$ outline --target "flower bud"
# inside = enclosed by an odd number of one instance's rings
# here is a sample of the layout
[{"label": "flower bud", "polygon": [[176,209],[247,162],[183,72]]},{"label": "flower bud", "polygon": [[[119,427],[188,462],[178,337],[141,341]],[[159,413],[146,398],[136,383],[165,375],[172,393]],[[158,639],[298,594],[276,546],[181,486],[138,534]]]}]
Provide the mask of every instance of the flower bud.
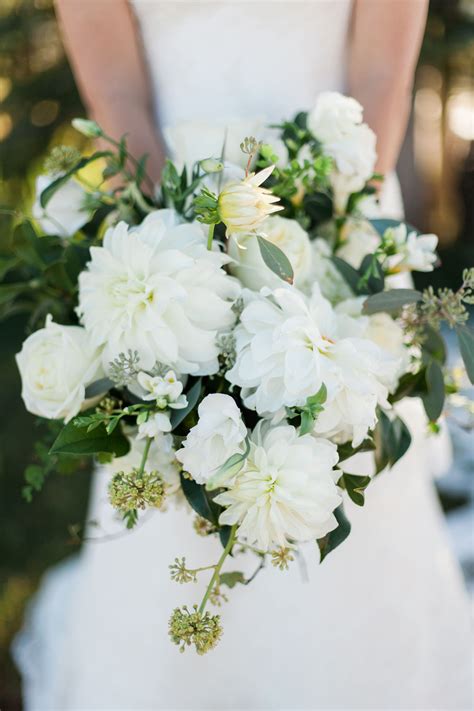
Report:
[{"label": "flower bud", "polygon": [[94,121],[80,118],[76,118],[71,121],[73,128],[74,128],[83,135],[89,138],[96,138],[102,136],[103,132],[99,125]]},{"label": "flower bud", "polygon": [[274,166],[270,166],[256,174],[252,173],[241,181],[231,182],[225,186],[218,199],[218,213],[221,220],[226,225],[228,234],[253,232],[268,215],[284,208],[273,204],[279,201],[278,197],[272,194],[271,191],[260,186],[272,173]]},{"label": "flower bud", "polygon": [[208,158],[200,161],[200,166],[203,171],[208,174],[221,172],[223,170],[224,166],[223,162],[217,159],[213,158]]}]

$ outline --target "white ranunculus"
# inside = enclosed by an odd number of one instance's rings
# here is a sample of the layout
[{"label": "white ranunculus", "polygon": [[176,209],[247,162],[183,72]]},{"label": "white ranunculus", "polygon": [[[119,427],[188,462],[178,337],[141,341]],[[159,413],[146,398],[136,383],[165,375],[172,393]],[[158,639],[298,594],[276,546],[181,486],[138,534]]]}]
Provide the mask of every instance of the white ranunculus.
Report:
[{"label": "white ranunculus", "polygon": [[323,144],[329,143],[340,140],[353,126],[362,123],[363,108],[355,99],[343,95],[337,92],[328,91],[320,94],[313,109],[308,113],[307,124],[308,128],[315,137]]},{"label": "white ranunculus", "polygon": [[326,239],[319,237],[311,241],[311,270],[302,288],[305,293],[311,293],[314,283],[318,284],[322,294],[326,298],[332,303],[336,303],[352,296],[352,291],[331,259],[332,253],[331,249]]},{"label": "white ranunculus", "polygon": [[336,255],[344,260],[358,270],[364,258],[369,254],[373,254],[379,245],[381,241],[380,237],[371,225],[366,220],[352,219],[348,219],[342,229],[340,237],[341,243],[337,250]]},{"label": "white ranunculus", "polygon": [[335,483],[339,475],[333,470],[338,460],[337,449],[331,442],[308,435],[300,436],[293,426],[285,425],[269,428],[267,423],[260,423],[251,435],[249,454],[242,469],[228,485],[229,489],[217,496],[215,501],[226,508],[218,521],[223,525],[238,525],[238,538],[262,551],[267,551],[276,546],[286,546],[293,542],[304,542],[322,537],[338,526],[333,512],[341,502],[341,496]]},{"label": "white ranunculus", "polygon": [[[181,468],[176,458],[171,434],[166,434],[160,431],[156,433],[149,449],[145,467],[146,472],[155,471],[160,475],[167,487],[167,494],[174,494],[180,492],[180,474]],[[120,471],[130,473],[132,469],[140,467],[146,443],[144,438],[132,437],[130,441],[130,451],[122,457],[113,459],[111,463],[106,465],[106,470],[112,475]]]},{"label": "white ranunculus", "polygon": [[428,272],[433,270],[438,258],[436,253],[436,249],[438,244],[438,237],[433,234],[417,235],[415,231],[408,232],[406,225],[402,223],[397,227],[388,229],[384,236],[385,241],[388,231],[390,241],[392,242],[396,253],[388,257],[387,264],[392,273],[396,273],[406,271],[413,271]]},{"label": "white ranunculus", "polygon": [[24,341],[21,351],[17,354],[16,359],[22,381],[22,396],[28,412],[50,419],[63,419],[67,422],[79,412],[85,400],[85,387],[100,377],[100,355],[98,350],[92,346],[88,335],[83,328],[76,326],[66,326],[55,324],[48,315],[45,327],[35,332]]},{"label": "white ranunculus", "polygon": [[[280,248],[288,258],[293,268],[295,285],[299,286],[307,277],[311,268],[311,247],[309,238],[307,233],[296,220],[275,216],[270,216],[259,227],[258,232],[268,241]],[[244,286],[257,291],[264,286],[276,288],[281,284],[281,279],[270,270],[263,261],[255,234],[245,236],[231,237],[228,246],[228,253],[235,261],[230,270],[237,276]]]},{"label": "white ranunculus", "polygon": [[59,235],[63,237],[69,237],[73,235],[91,219],[91,212],[83,209],[86,193],[79,183],[73,179],[69,180],[56,191],[44,209],[40,203],[40,195],[58,176],[51,176],[41,175],[36,180],[36,198],[32,210],[33,217],[37,220],[44,233],[50,235]]},{"label": "white ranunculus", "polygon": [[245,448],[244,442],[247,435],[247,430],[242,420],[240,411],[235,401],[231,396],[223,394],[210,394],[205,397],[198,407],[198,423],[190,431],[183,443],[183,447],[177,452],[177,459],[183,464],[183,469],[189,473],[197,483],[201,484],[209,480],[219,467],[226,462],[231,455],[243,452]]},{"label": "white ranunculus", "polygon": [[103,346],[103,361],[105,369],[118,354],[137,350],[141,368],[151,371],[157,361],[168,365],[179,373],[209,374],[217,372],[219,366],[216,336],[220,330],[228,330],[236,319],[231,306],[240,293],[239,283],[221,269],[230,259],[220,252],[206,250],[204,233],[199,224],[179,224],[177,216],[172,210],[159,210],[148,216],[138,228],[130,228],[123,222],[107,231],[102,247],[92,247],[88,267],[79,277],[79,313],[94,345]]},{"label": "white ranunculus", "polygon": [[219,217],[226,226],[228,235],[254,232],[268,215],[283,209],[280,205],[275,205],[280,199],[269,190],[260,186],[272,173],[274,166],[270,166],[256,173],[252,173],[240,181],[235,181],[227,183],[218,196],[218,209]]}]

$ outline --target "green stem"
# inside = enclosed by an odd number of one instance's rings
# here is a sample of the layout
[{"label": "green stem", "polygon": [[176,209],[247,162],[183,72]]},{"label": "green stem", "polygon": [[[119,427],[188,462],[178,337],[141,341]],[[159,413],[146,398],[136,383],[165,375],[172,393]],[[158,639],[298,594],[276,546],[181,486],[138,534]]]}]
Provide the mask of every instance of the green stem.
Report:
[{"label": "green stem", "polygon": [[150,448],[152,442],[152,438],[147,438],[140,466],[138,473],[139,478],[143,475]]},{"label": "green stem", "polygon": [[207,243],[207,250],[212,250],[213,237],[214,235],[215,223],[211,223],[209,226],[208,238]]},{"label": "green stem", "polygon": [[225,559],[230,552],[235,541],[237,525],[233,525],[229,538],[229,539],[218,562],[215,567],[214,571],[199,608],[199,613],[203,613],[207,602],[212,591],[219,578],[220,572]]},{"label": "green stem", "polygon": [[[110,143],[115,147],[120,149],[120,143],[109,136],[105,134],[102,134],[102,138]],[[143,174],[144,180],[148,183],[148,187],[150,188],[153,194],[154,188],[154,183],[148,173],[144,172]],[[125,149],[125,154],[130,162],[138,169],[140,163]]]}]

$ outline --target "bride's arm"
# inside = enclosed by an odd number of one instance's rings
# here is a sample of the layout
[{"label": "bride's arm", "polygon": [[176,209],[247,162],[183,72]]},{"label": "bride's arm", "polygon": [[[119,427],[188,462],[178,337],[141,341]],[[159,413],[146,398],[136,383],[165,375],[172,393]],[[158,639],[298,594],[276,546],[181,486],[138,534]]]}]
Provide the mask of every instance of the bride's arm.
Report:
[{"label": "bride's arm", "polygon": [[159,177],[164,159],[163,147],[155,126],[151,103],[151,94],[145,65],[142,56],[136,27],[127,0],[56,0],[56,6],[66,49],[82,96],[89,113],[109,135],[116,139],[127,133],[130,152],[137,157],[147,152],[150,158],[146,169],[155,180]]},{"label": "bride's arm", "polygon": [[377,170],[385,174],[394,169],[405,133],[410,110],[412,84],[426,20],[428,0],[355,0],[349,61],[349,93],[360,101],[364,108],[364,118],[376,133],[378,158]]}]

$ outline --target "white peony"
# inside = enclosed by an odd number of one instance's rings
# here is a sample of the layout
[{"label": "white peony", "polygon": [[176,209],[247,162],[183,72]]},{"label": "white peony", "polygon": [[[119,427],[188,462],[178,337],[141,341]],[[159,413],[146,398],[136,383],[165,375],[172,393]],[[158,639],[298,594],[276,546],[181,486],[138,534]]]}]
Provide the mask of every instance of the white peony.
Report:
[{"label": "white peony", "polygon": [[366,220],[354,219],[348,219],[344,225],[340,233],[341,244],[336,251],[336,255],[344,260],[356,269],[359,269],[364,258],[369,254],[373,254],[381,242],[380,236]]},{"label": "white peony", "polygon": [[59,235],[63,237],[69,237],[73,235],[91,219],[91,212],[84,209],[86,193],[79,183],[73,179],[68,180],[54,193],[44,209],[39,202],[41,194],[58,176],[52,176],[40,175],[36,180],[36,198],[32,210],[33,217],[37,220],[44,233],[50,235]]},{"label": "white peony", "polygon": [[28,412],[50,419],[63,419],[67,422],[79,412],[85,400],[85,387],[100,376],[100,355],[98,350],[92,346],[88,335],[83,328],[76,326],[66,326],[55,324],[48,315],[45,327],[35,332],[24,341],[21,351],[17,354],[16,359],[22,381],[22,396]]},{"label": "white peony", "polygon": [[[295,285],[299,286],[308,277],[311,266],[311,247],[309,238],[307,233],[296,220],[275,216],[271,216],[261,223],[258,232],[268,241],[280,248],[288,258],[293,268]],[[236,261],[231,267],[232,273],[236,275],[244,286],[257,291],[263,286],[267,286],[275,288],[281,285],[281,279],[270,270],[263,261],[255,234],[236,238],[231,236],[228,245],[228,254]]]},{"label": "white peony", "polygon": [[130,349],[139,353],[141,369],[151,370],[157,361],[165,363],[181,373],[210,374],[218,371],[216,336],[221,329],[227,329],[234,323],[233,302],[240,294],[240,286],[221,269],[230,259],[219,252],[206,250],[204,234],[199,224],[180,224],[173,210],[159,210],[147,217],[138,228],[131,229],[123,222],[107,231],[102,247],[91,247],[91,260],[79,278],[79,314],[95,346],[103,346],[104,368],[119,354]]},{"label": "white peony", "polygon": [[233,181],[226,184],[218,196],[218,215],[227,228],[227,235],[254,232],[268,215],[283,209],[283,207],[274,204],[280,200],[269,190],[260,186],[266,181],[273,171],[274,166],[270,166],[256,173],[251,173],[241,181]]},{"label": "white peony", "polygon": [[388,257],[386,263],[391,273],[396,273],[406,271],[413,271],[428,272],[433,270],[438,258],[436,253],[436,249],[438,244],[438,237],[433,234],[417,235],[416,231],[408,232],[406,225],[402,223],[397,227],[388,229],[384,235],[384,241],[389,240],[393,248],[396,253]]},{"label": "white peony", "polygon": [[308,129],[322,143],[328,143],[340,140],[353,126],[362,123],[363,109],[359,102],[352,98],[343,95],[337,92],[327,91],[320,94],[313,109],[308,113],[307,122]]},{"label": "white peony", "polygon": [[190,431],[183,443],[183,447],[177,452],[177,459],[183,464],[183,469],[189,473],[197,483],[201,484],[209,480],[213,473],[233,454],[243,452],[245,448],[244,444],[247,434],[247,430],[242,420],[240,411],[234,399],[228,395],[222,394],[210,394],[203,399],[198,408],[199,421]]},{"label": "white peony", "polygon": [[250,438],[250,451],[242,469],[230,483],[229,489],[216,497],[215,501],[226,508],[218,521],[223,525],[239,524],[238,537],[262,551],[267,551],[276,546],[286,546],[294,542],[304,542],[322,537],[338,526],[333,512],[341,502],[341,496],[336,485],[338,474],[333,470],[338,460],[337,449],[331,442],[308,435],[300,436],[293,426],[286,425],[269,428],[266,423],[259,423]]},{"label": "white peony", "polygon": [[[146,461],[145,470],[149,472],[152,471],[157,471],[167,486],[167,494],[173,494],[179,492],[180,488],[180,475],[181,467],[176,459],[172,435],[158,432],[152,441]],[[111,463],[106,465],[106,470],[112,475],[120,471],[130,473],[132,469],[140,467],[145,447],[145,440],[134,437],[130,439],[130,449],[128,453],[122,457],[113,459]]]}]

